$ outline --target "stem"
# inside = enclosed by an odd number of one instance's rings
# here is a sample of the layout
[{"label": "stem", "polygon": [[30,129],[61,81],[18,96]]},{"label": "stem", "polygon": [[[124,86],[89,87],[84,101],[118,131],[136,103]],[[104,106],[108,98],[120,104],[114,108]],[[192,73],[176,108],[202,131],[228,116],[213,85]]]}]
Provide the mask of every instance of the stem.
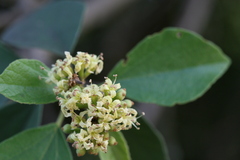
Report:
[{"label": "stem", "polygon": [[61,127],[62,124],[64,119],[64,116],[60,110],[58,117],[56,121],[57,126]]}]

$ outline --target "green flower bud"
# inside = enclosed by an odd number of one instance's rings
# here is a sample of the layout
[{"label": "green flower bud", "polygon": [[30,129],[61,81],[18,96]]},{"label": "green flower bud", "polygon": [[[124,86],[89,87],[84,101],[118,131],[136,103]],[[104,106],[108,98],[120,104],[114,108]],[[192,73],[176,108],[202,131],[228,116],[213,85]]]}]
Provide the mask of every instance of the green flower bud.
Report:
[{"label": "green flower bud", "polygon": [[86,151],[85,149],[76,149],[77,156],[80,156],[78,157],[85,155]]},{"label": "green flower bud", "polygon": [[98,155],[98,153],[99,151],[95,149],[91,149],[87,152],[90,154],[94,155]]},{"label": "green flower bud", "polygon": [[71,129],[71,125],[69,124],[65,124],[62,128],[63,132],[67,134],[69,134],[73,132]]},{"label": "green flower bud", "polygon": [[112,136],[110,136],[109,143],[110,146],[117,145],[118,143],[114,137]]},{"label": "green flower bud", "polygon": [[126,94],[126,89],[119,89],[118,91],[117,89],[116,96],[113,98],[116,99],[123,100],[125,98]]},{"label": "green flower bud", "polygon": [[[123,100],[123,103],[126,105],[126,107],[128,107],[129,108],[132,107],[134,105],[134,102],[128,99]],[[124,103],[124,102],[126,102]],[[126,103],[126,104],[125,103]]]},{"label": "green flower bud", "polygon": [[121,105],[123,108],[127,108],[127,103],[125,101],[121,101]]},{"label": "green flower bud", "polygon": [[105,132],[104,135],[103,139],[104,137],[104,140],[108,140],[109,138],[109,132]]},{"label": "green flower bud", "polygon": [[72,134],[68,135],[67,140],[66,138],[67,142],[72,143],[74,143],[74,140],[73,140],[71,135]]}]

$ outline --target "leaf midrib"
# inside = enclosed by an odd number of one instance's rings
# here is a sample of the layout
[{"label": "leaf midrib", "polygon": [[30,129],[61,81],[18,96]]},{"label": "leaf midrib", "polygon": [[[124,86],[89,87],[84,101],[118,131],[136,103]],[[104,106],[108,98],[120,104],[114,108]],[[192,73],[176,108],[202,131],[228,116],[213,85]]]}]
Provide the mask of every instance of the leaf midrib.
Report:
[{"label": "leaf midrib", "polygon": [[152,73],[146,74],[142,75],[144,74],[140,74],[126,77],[126,76],[122,78],[123,77],[119,77],[118,80],[128,80],[144,77],[149,76],[149,77],[159,74],[169,73],[173,72],[177,72],[188,69],[194,69],[200,67],[208,66],[217,65],[224,65],[226,66],[222,72],[224,72],[226,69],[228,65],[227,60],[226,62],[214,63],[209,64],[205,65],[199,65],[183,68],[179,69],[175,69],[166,71],[157,71]]}]

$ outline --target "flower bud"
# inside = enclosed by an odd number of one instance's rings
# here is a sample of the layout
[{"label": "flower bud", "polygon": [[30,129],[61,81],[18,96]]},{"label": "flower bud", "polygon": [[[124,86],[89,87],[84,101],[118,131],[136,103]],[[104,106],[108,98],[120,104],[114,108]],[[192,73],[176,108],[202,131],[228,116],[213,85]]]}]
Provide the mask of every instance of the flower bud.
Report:
[{"label": "flower bud", "polygon": [[122,101],[126,103],[126,107],[130,108],[131,107],[134,105],[134,102],[128,99],[126,99]]},{"label": "flower bud", "polygon": [[110,136],[109,143],[110,146],[117,145],[118,143],[114,137],[112,136]]},{"label": "flower bud", "polygon": [[72,133],[71,126],[70,124],[65,124],[62,128],[63,132],[67,134],[68,134]]},{"label": "flower bud", "polygon": [[108,140],[109,138],[109,134],[110,133],[106,132],[104,134],[104,138],[103,136],[104,140]]},{"label": "flower bud", "polygon": [[90,149],[88,152],[90,153],[88,154],[97,155],[98,155],[98,150],[94,149]]},{"label": "flower bud", "polygon": [[72,138],[72,134],[70,134],[69,136],[68,134],[67,140],[66,138],[67,142],[72,143],[74,143],[74,139]]},{"label": "flower bud", "polygon": [[126,94],[126,89],[119,89],[118,91],[117,89],[116,96],[113,98],[116,99],[123,100],[125,98]]},{"label": "flower bud", "polygon": [[77,156],[80,156],[78,157],[85,155],[86,151],[85,149],[78,149],[80,148],[76,149]]}]

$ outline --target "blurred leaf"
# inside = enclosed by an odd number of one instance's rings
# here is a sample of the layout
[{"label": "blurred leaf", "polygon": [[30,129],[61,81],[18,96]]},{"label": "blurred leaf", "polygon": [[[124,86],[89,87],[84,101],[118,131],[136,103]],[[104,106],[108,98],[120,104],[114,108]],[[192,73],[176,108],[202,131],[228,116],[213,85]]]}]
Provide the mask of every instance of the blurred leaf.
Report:
[{"label": "blurred leaf", "polygon": [[0,159],[5,160],[17,160],[15,159],[22,160],[71,160],[72,158],[69,148],[67,144],[64,136],[61,131],[56,124],[52,124],[44,126],[37,128],[31,129],[23,132],[15,136],[4,141],[0,144]]},{"label": "blurred leaf", "polygon": [[34,127],[39,126],[41,122],[42,112],[43,105],[27,105],[16,103],[14,103],[6,106],[1,109],[0,107],[0,125],[1,127],[0,142],[26,129]]},{"label": "blurred leaf", "polygon": [[12,100],[16,101],[20,103],[35,104],[41,104],[50,103],[56,101],[55,95],[54,94],[52,90],[53,89],[53,85],[46,84],[44,79],[40,80],[39,76],[43,77],[47,77],[47,72],[43,70],[40,69],[40,66],[45,67],[43,68],[47,69],[49,68],[42,63],[42,62],[35,60],[20,59],[15,61],[10,64],[0,76],[0,93]]},{"label": "blurred leaf", "polygon": [[100,152],[100,159],[103,160],[131,160],[131,159],[128,146],[126,141],[122,133],[120,132],[110,132],[110,135],[114,137],[118,143],[116,146],[109,146],[108,149],[107,153]]},{"label": "blurred leaf", "polygon": [[127,93],[128,97],[140,102],[154,103],[167,106],[172,106],[178,103],[180,104],[192,101],[199,97],[210,88],[211,85],[225,72],[229,65],[230,61],[217,46],[194,33],[182,29],[174,28],[170,28],[146,38],[130,51],[126,62],[120,61],[111,72],[109,75],[118,74],[118,82],[120,82],[123,87],[127,88]]},{"label": "blurred leaf", "polygon": [[36,48],[45,49],[63,56],[64,51],[70,51],[74,48],[78,38],[80,30],[80,26],[84,9],[83,3],[76,1],[57,1],[48,4],[33,13],[29,14],[28,16],[14,24],[6,30],[3,34],[2,38],[5,42],[18,47],[23,48]]},{"label": "blurred leaf", "polygon": [[4,107],[4,104],[9,100],[6,98],[2,95],[0,95],[0,109]]},{"label": "blurred leaf", "polygon": [[[0,43],[0,51],[1,55],[0,62],[0,72],[1,74],[4,70],[9,64],[10,63],[16,59],[18,58],[14,53],[13,51],[8,48],[1,42]],[[4,107],[4,104],[8,101],[10,101],[2,95],[0,95],[0,109]]]},{"label": "blurred leaf", "polygon": [[0,42],[0,51],[1,55],[0,62],[0,72],[1,74],[4,70],[9,64],[10,63],[16,59],[19,58],[12,52],[14,51],[12,51],[6,47],[3,43]]},{"label": "blurred leaf", "polygon": [[161,134],[143,118],[141,118],[138,120],[140,123],[140,130],[138,130],[134,128],[130,130],[124,131],[123,132],[124,135],[128,143],[132,159],[135,160],[169,160],[169,158],[165,143],[163,138]]}]

